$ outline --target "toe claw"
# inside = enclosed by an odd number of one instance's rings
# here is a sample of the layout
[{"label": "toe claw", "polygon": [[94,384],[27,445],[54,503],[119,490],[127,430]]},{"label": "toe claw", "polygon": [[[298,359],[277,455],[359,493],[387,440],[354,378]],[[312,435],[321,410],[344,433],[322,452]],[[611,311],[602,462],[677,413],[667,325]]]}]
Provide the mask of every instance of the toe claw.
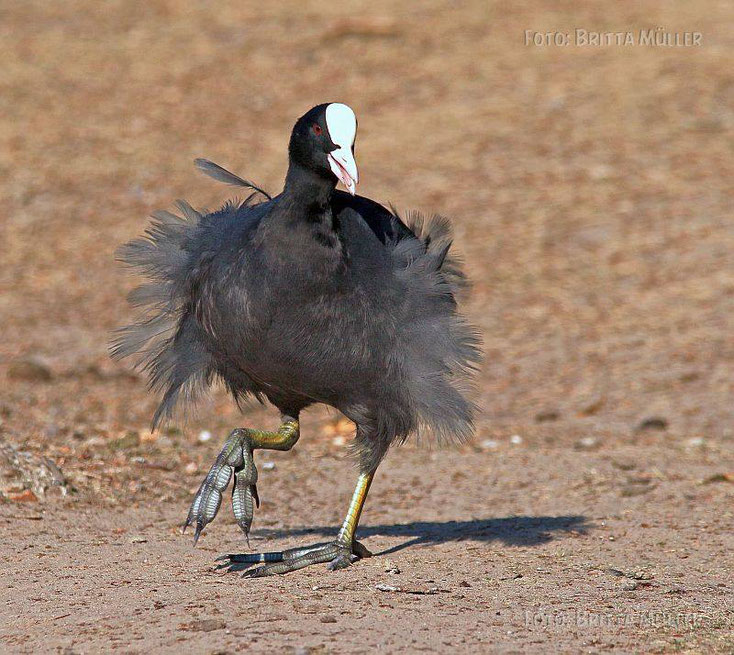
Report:
[{"label": "toe claw", "polygon": [[197,522],[196,528],[193,539],[193,544],[194,548],[196,546],[204,526],[201,522]]},{"label": "toe claw", "polygon": [[360,541],[354,540],[352,549],[354,554],[358,559],[369,558],[373,556],[373,553],[366,548]]},{"label": "toe claw", "polygon": [[241,575],[242,578],[253,578],[264,577],[268,575],[272,575],[267,566],[261,566],[259,567],[251,568],[244,571]]},{"label": "toe claw", "polygon": [[327,569],[331,571],[339,570],[350,566],[353,561],[351,558],[347,558],[339,556],[334,559],[327,564]]}]

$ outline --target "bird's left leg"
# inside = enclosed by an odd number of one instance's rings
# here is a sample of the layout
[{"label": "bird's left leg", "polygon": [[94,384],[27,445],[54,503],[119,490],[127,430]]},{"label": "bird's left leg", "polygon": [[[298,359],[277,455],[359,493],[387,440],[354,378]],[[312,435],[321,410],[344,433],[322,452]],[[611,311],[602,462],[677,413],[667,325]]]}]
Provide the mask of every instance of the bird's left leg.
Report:
[{"label": "bird's left leg", "polygon": [[239,526],[248,535],[253,517],[255,504],[259,505],[256,483],[258,475],[253,456],[254,449],[288,450],[294,446],[300,435],[298,419],[283,415],[282,424],[277,431],[267,431],[244,428],[239,428],[232,431],[213,465],[198,490],[188,514],[183,531],[190,525],[195,525],[194,546],[204,527],[215,518],[221,503],[222,495],[234,472],[234,485],[232,491],[232,508]]},{"label": "bird's left leg", "polygon": [[327,563],[330,570],[345,568],[358,559],[371,556],[370,552],[355,539],[356,528],[374,475],[374,470],[360,474],[344,521],[336,539],[326,544],[290,549],[285,551],[247,554],[233,554],[224,556],[219,560],[225,560],[222,566],[234,570],[241,570],[245,566],[257,563],[266,563],[262,566],[245,570],[243,577],[259,577],[286,573],[300,569],[313,564]]}]

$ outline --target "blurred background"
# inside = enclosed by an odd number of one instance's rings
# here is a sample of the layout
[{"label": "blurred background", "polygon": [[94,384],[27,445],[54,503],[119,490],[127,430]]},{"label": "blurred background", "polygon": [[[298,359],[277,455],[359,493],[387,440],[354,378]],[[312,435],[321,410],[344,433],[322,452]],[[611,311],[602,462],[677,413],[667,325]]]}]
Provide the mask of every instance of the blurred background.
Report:
[{"label": "blurred background", "polygon": [[[668,534],[604,548],[646,556],[667,538],[702,560],[681,563],[681,575],[700,576],[732,555],[720,536],[718,555],[695,519],[703,509],[731,528],[734,410],[734,219],[734,76],[731,2],[386,2],[259,2],[5,1],[0,9],[0,465],[0,509],[41,500],[48,487],[65,487],[67,507],[94,507],[159,503],[172,532],[224,437],[234,426],[275,426],[275,410],[253,406],[243,418],[220,389],[193,419],[152,435],[148,428],[157,400],[127,363],[111,363],[106,352],[111,330],[132,320],[124,298],[136,281],[114,263],[114,248],[145,230],[150,213],[184,197],[196,207],[214,209],[237,192],[196,173],[192,159],[207,157],[277,193],[286,172],[288,135],[296,118],[316,103],[339,100],[353,106],[360,120],[356,151],[363,195],[406,209],[449,215],[474,288],[464,310],[481,331],[487,355],[477,380],[480,411],[475,442],[439,460],[410,446],[388,458],[368,504],[366,523],[580,513],[624,526],[633,517]],[[304,418],[304,436],[294,453],[267,455],[279,467],[267,475],[258,526],[338,523],[353,482],[346,461],[352,425],[324,408],[312,408]],[[525,31],[634,31],[662,26],[669,32],[701,32],[700,47],[526,45]],[[599,539],[582,541],[577,530],[571,551],[587,548],[579,568],[596,556]],[[100,535],[123,534],[130,519],[110,513]],[[54,523],[63,544],[65,530],[84,529],[76,520]],[[441,543],[443,522],[422,540]],[[321,487],[336,489],[340,499],[320,497]],[[291,498],[294,482],[313,492]],[[167,549],[183,548],[179,536],[169,536]],[[587,572],[563,566],[558,576]],[[551,565],[537,559],[529,571]],[[231,524],[217,534],[234,537]],[[539,596],[562,593],[553,585]]]},{"label": "blurred background", "polygon": [[[357,149],[362,194],[382,202],[449,215],[475,288],[466,310],[483,335],[487,357],[479,378],[479,442],[517,433],[529,440],[731,438],[734,286],[733,160],[734,84],[729,3],[616,3],[370,3],[368,14],[359,3],[227,3],[164,1],[145,2],[9,3],[3,8],[0,133],[2,219],[1,311],[2,434],[47,450],[145,429],[156,403],[136,373],[107,359],[108,332],[133,316],[123,299],[135,281],[114,264],[114,248],[145,229],[148,215],[182,197],[198,207],[215,208],[234,192],[195,173],[192,158],[207,156],[277,193],[285,173],[287,139],[295,118],[317,102],[339,100],[354,106],[360,121]],[[566,47],[525,45],[525,31],[651,29],[703,32],[702,47]],[[224,395],[218,393],[189,428],[225,429],[241,420]],[[313,420],[319,425],[333,419],[316,409]]]}]

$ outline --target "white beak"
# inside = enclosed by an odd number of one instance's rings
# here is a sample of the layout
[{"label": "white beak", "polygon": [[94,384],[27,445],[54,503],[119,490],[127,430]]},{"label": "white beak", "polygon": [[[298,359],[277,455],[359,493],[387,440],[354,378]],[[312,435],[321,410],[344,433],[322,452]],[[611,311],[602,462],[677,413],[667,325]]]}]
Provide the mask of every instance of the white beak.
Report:
[{"label": "white beak", "polygon": [[351,195],[355,195],[356,185],[359,182],[357,166],[351,148],[345,147],[339,147],[327,155],[330,167],[335,176],[341,181]]}]

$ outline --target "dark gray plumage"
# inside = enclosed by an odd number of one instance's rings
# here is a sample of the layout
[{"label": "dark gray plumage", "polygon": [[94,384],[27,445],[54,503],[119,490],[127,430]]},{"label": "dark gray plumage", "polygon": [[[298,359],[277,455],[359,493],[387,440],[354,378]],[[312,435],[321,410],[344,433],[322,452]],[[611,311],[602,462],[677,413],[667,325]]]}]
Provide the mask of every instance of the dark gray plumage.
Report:
[{"label": "dark gray plumage", "polygon": [[[464,440],[471,434],[473,407],[463,394],[463,385],[479,358],[477,334],[457,312],[456,295],[465,280],[449,253],[451,238],[449,222],[438,215],[426,220],[413,212],[404,223],[397,213],[354,193],[358,177],[353,151],[357,119],[347,106],[336,103],[314,107],[296,122],[289,145],[290,161],[283,192],[272,199],[264,190],[207,160],[196,160],[197,168],[218,180],[254,191],[243,203],[228,203],[214,213],[202,214],[179,200],[179,215],[157,211],[145,236],[122,246],[119,257],[151,280],[131,293],[130,302],[144,310],[139,321],[119,331],[111,352],[115,358],[136,355],[138,365],[147,372],[151,387],[163,395],[152,425],[171,417],[176,405],[190,405],[215,378],[221,379],[239,404],[251,397],[268,400],[279,409],[284,419],[278,432],[239,428],[231,433],[195,497],[184,527],[195,525],[194,542],[219,510],[224,490],[234,476],[232,507],[238,523],[247,535],[258,499],[255,448],[289,450],[299,439],[299,411],[316,402],[333,406],[355,422],[360,474],[349,511],[335,542],[274,553],[229,556],[230,567],[264,565],[246,572],[253,577],[283,573],[323,561],[338,569],[369,553],[354,537],[359,517],[378,464],[390,445],[425,430],[441,440]],[[353,195],[334,190],[339,179]]]},{"label": "dark gray plumage", "polygon": [[[171,416],[176,404],[191,403],[216,376],[222,380],[239,404],[249,396],[268,399],[284,414],[294,416],[307,405],[321,402],[335,407],[357,424],[356,440],[363,467],[375,466],[391,443],[404,440],[410,433],[426,429],[441,439],[465,440],[472,432],[472,405],[462,394],[462,383],[478,359],[477,334],[457,312],[455,294],[465,279],[448,253],[451,243],[450,222],[437,215],[425,221],[418,213],[409,214],[407,226],[397,214],[368,199],[334,190],[336,179],[325,179],[294,160],[292,140],[290,166],[283,193],[272,199],[256,203],[252,196],[242,203],[228,203],[213,213],[201,214],[182,201],[177,202],[180,216],[164,211],[156,212],[145,236],[122,246],[118,257],[152,279],[129,296],[132,304],[147,309],[140,321],[120,330],[112,350],[115,358],[138,354],[138,364],[149,374],[151,388],[164,394],[153,420],[154,427]],[[198,168],[220,180],[264,191],[206,160],[197,160]]]}]

